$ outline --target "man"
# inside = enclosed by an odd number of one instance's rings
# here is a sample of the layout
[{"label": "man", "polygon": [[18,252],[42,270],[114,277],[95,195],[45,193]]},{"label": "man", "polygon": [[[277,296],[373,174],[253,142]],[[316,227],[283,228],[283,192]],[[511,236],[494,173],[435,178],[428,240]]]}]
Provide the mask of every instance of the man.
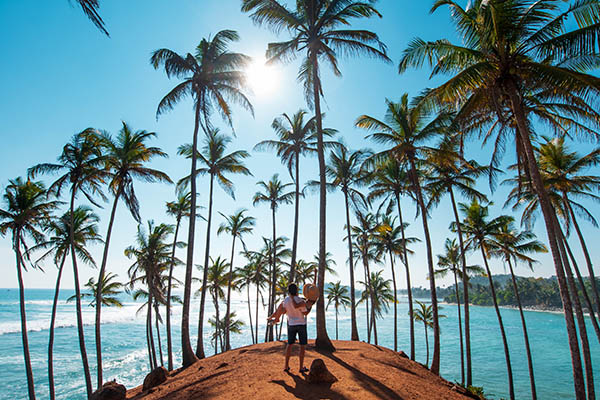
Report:
[{"label": "man", "polygon": [[270,323],[275,324],[279,322],[279,318],[284,314],[287,314],[288,324],[288,342],[286,347],[284,372],[289,372],[289,359],[291,355],[292,347],[296,340],[296,335],[298,335],[300,348],[299,359],[300,373],[305,373],[309,371],[304,366],[305,347],[307,342],[306,316],[309,312],[314,302],[298,297],[298,286],[291,283],[288,287],[288,295],[285,299],[278,307],[276,311],[267,319]]}]

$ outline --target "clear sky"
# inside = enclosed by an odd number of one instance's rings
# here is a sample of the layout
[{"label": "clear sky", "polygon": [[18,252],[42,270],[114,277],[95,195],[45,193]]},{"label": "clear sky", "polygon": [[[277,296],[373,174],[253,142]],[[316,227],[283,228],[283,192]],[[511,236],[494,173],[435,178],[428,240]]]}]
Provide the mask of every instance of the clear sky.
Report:
[{"label": "clear sky", "polygon": [[[0,65],[0,138],[0,184],[3,189],[10,178],[25,175],[28,167],[41,162],[53,162],[72,135],[88,127],[92,127],[116,133],[124,120],[133,128],[158,132],[158,138],[151,144],[161,147],[171,157],[152,162],[152,167],[166,171],[175,181],[189,172],[189,162],[176,155],[177,146],[191,141],[193,122],[192,101],[185,101],[157,120],[155,116],[158,101],[177,83],[149,65],[151,51],[165,47],[180,53],[191,52],[201,39],[224,29],[237,29],[242,39],[231,48],[261,60],[268,42],[279,39],[265,29],[254,26],[249,17],[241,12],[239,0],[157,0],[101,0],[101,13],[111,37],[103,36],[76,6],[71,6],[68,0],[0,1],[0,51],[3,56]],[[338,129],[345,142],[353,149],[373,147],[352,124],[361,113],[383,117],[386,98],[397,100],[405,92],[414,95],[440,81],[429,81],[429,68],[397,75],[397,63],[409,40],[416,36],[432,40],[444,37],[456,41],[446,8],[429,15],[431,0],[408,1],[384,0],[377,5],[384,18],[356,22],[354,27],[374,30],[386,44],[393,65],[363,58],[341,59],[342,78],[337,78],[326,72],[323,77],[325,126]],[[271,235],[271,216],[267,206],[252,207],[252,199],[258,180],[267,180],[276,172],[286,183],[291,181],[287,171],[273,154],[253,152],[252,148],[259,141],[275,137],[270,125],[273,119],[284,112],[290,114],[305,106],[301,88],[296,81],[297,63],[273,67],[263,88],[257,87],[252,98],[256,116],[235,108],[234,121],[236,135],[229,150],[247,149],[252,155],[247,164],[254,177],[231,177],[236,186],[236,201],[216,187],[214,225],[211,255],[230,257],[230,237],[216,237],[216,228],[223,218],[217,213],[231,214],[242,207],[258,219],[254,235],[245,239],[249,248],[262,246],[261,236]],[[339,276],[327,278],[348,284],[347,247],[342,240],[345,220],[342,195],[338,193],[328,196],[327,247],[337,261]],[[132,263],[122,253],[134,240],[137,224],[120,203],[107,267],[125,280],[127,267]],[[165,203],[174,197],[174,186],[135,182],[143,220],[172,223],[164,213]],[[314,194],[302,199],[298,257],[312,259],[318,248],[318,197]],[[446,200],[431,215],[431,229],[435,256],[442,252],[452,214]],[[17,287],[14,258],[9,237],[0,238],[0,287]],[[411,268],[414,286],[427,286],[424,245],[415,245]],[[55,267],[47,263],[45,273],[30,270],[25,276],[26,287],[54,287]],[[279,233],[291,238],[293,226],[293,209],[292,205],[281,207],[277,215]],[[422,237],[421,224],[409,199],[403,201],[410,236]],[[489,162],[491,150],[472,140],[467,148],[468,156],[482,163]],[[317,158],[301,159],[301,180],[317,179]],[[203,261],[206,226],[204,222],[198,222],[195,263]],[[535,270],[535,276],[549,276],[555,273],[550,257],[544,254]],[[492,217],[499,214],[506,197],[506,188],[499,188],[493,195]],[[208,178],[199,178],[200,205],[207,206]],[[108,216],[109,204],[97,211],[101,218],[100,231],[105,234]],[[586,223],[582,223],[589,243],[593,244],[598,232]],[[83,266],[80,273],[82,283],[98,272]],[[62,287],[73,287],[71,270],[67,268]],[[541,240],[547,239],[542,224],[538,223],[535,230]],[[213,122],[228,134],[232,131],[215,116]],[[509,146],[503,165],[509,165],[514,160]],[[97,261],[102,257],[100,246],[91,249]],[[591,245],[592,259],[598,260],[600,250]],[[493,261],[494,272],[504,273],[501,263]],[[598,214],[598,205],[587,204],[593,214]],[[576,146],[580,151],[591,150],[590,144]],[[489,189],[483,180],[478,187],[489,194]],[[517,272],[527,276],[533,274],[523,267]],[[399,274],[400,287],[405,287],[404,273]],[[471,261],[482,263],[476,254]],[[382,265],[388,277],[390,267]],[[44,177],[49,184],[53,177]],[[243,260],[238,256],[236,267]],[[447,279],[440,284],[452,283]]]}]

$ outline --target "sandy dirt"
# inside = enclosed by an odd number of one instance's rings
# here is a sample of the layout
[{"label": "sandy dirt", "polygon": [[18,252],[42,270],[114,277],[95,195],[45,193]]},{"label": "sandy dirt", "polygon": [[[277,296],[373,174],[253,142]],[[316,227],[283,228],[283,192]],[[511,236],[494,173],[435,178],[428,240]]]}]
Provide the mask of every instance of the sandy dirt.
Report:
[{"label": "sandy dirt", "polygon": [[336,351],[332,353],[317,351],[311,341],[307,347],[305,364],[308,368],[315,358],[323,359],[330,372],[339,379],[333,384],[311,384],[306,381],[307,375],[299,373],[297,345],[290,362],[291,372],[283,372],[285,343],[273,342],[244,347],[204,359],[184,370],[173,371],[167,381],[161,385],[143,393],[141,386],[128,391],[128,399],[142,399],[146,400],[165,399],[189,400],[194,399],[405,399],[465,399],[470,398],[452,389],[453,384],[433,374],[422,365],[411,361],[389,349],[360,342],[334,341]]}]

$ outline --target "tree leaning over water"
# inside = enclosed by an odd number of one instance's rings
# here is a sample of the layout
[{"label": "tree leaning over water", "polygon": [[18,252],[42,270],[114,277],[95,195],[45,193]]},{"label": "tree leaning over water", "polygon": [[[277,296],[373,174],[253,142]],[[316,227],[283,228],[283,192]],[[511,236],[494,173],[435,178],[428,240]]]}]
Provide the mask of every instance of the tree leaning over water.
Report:
[{"label": "tree leaning over water", "polygon": [[[201,126],[206,135],[211,127],[210,116],[216,109],[231,127],[232,117],[231,101],[253,112],[252,105],[241,90],[245,87],[245,74],[241,71],[249,64],[250,58],[243,54],[230,52],[227,47],[231,43],[240,40],[237,32],[230,30],[221,30],[213,38],[202,39],[193,54],[180,55],[171,50],[163,48],[155,51],[150,60],[155,70],[164,65],[165,72],[169,78],[174,77],[182,79],[160,102],[157,109],[157,116],[172,108],[186,96],[192,96],[194,103],[194,128],[192,140],[190,184],[191,200],[191,207],[187,253],[181,330],[183,365],[188,366],[194,363],[197,358],[192,350],[189,333],[189,315],[191,295],[195,230],[196,208],[196,170],[198,139],[198,131]],[[200,343],[199,353],[203,357],[203,344]]]},{"label": "tree leaning over water", "polygon": [[[462,108],[458,115],[460,120],[469,121],[477,114],[485,113],[498,117],[490,125],[503,135],[508,130],[515,133],[514,139],[520,172],[531,177],[534,191],[539,199],[562,298],[573,369],[574,390],[577,400],[584,400],[586,393],[571,300],[563,268],[552,208],[536,163],[532,143],[535,137],[530,119],[535,116],[564,133],[569,128],[582,133],[589,133],[586,122],[598,127],[598,117],[595,111],[600,88],[600,79],[584,72],[596,67],[597,43],[595,39],[600,31],[598,20],[600,3],[595,0],[564,2],[556,0],[476,0],[465,9],[453,1],[441,0],[433,3],[432,12],[445,5],[451,10],[451,18],[464,44],[456,45],[445,39],[429,42],[419,39],[412,40],[399,62],[400,74],[410,67],[420,68],[427,61],[433,68],[432,75],[451,75],[450,79],[427,93],[426,100],[439,105],[461,104]],[[535,107],[528,107],[526,95],[535,89],[554,104],[554,110],[569,109],[569,118],[559,118],[553,113],[537,113]]]},{"label": "tree leaning over water", "polygon": [[[58,201],[49,201],[46,196],[47,193],[44,186],[41,182],[23,181],[20,177],[9,181],[3,196],[5,205],[0,211],[0,235],[4,236],[10,232],[12,236],[13,249],[15,253],[17,274],[19,287],[19,299],[21,322],[21,334],[27,380],[29,400],[35,400],[34,382],[30,356],[27,331],[23,271],[27,269],[23,256],[27,252],[26,237],[30,237],[36,242],[41,242],[44,237],[41,231],[45,222],[49,220],[50,214],[58,205]],[[73,233],[71,229],[70,238],[71,245]]]},{"label": "tree leaning over water", "polygon": [[347,29],[352,19],[382,17],[372,3],[376,1],[359,2],[350,0],[300,0],[295,3],[295,10],[279,0],[242,0],[242,11],[251,13],[250,17],[257,25],[266,25],[276,33],[287,30],[292,37],[285,42],[269,43],[266,53],[269,62],[292,60],[302,54],[303,58],[297,78],[303,85],[307,103],[314,108],[317,128],[317,148],[320,182],[319,207],[319,268],[318,285],[320,296],[318,301],[316,314],[317,328],[316,344],[317,348],[334,351],[334,347],[327,334],[326,326],[324,293],[325,277],[326,233],[326,174],[321,105],[321,98],[324,94],[321,78],[320,67],[323,63],[329,64],[336,76],[340,76],[341,72],[338,65],[338,54],[349,56],[364,55],[389,62],[385,46],[375,33],[365,30],[355,30]]},{"label": "tree leaning over water", "polygon": [[[106,201],[106,196],[101,192],[101,187],[108,175],[106,170],[104,157],[101,152],[101,148],[97,131],[89,128],[77,134],[64,147],[57,164],[47,163],[39,164],[29,169],[28,174],[32,178],[41,173],[56,173],[64,170],[63,175],[50,185],[47,192],[59,198],[65,186],[70,186],[70,192],[69,215],[74,219],[75,201],[76,197],[80,192],[93,204],[99,207],[93,196],[97,195]],[[84,334],[79,276],[74,237],[74,221],[70,220],[71,259],[73,268],[76,300],[76,313],[79,344],[85,378],[87,397],[92,394],[92,386]]]},{"label": "tree leaning over water", "polygon": [[97,365],[97,387],[101,389],[103,382],[102,349],[101,330],[101,315],[102,303],[100,297],[103,291],[102,286],[105,280],[105,275],[111,236],[118,203],[121,199],[137,223],[140,223],[139,204],[133,184],[135,178],[149,183],[162,182],[173,183],[166,173],[150,168],[146,165],[153,157],[168,157],[160,148],[147,146],[146,141],[156,137],[156,133],[143,130],[133,131],[130,126],[122,121],[122,128],[114,138],[106,132],[98,135],[98,141],[101,147],[107,175],[109,191],[113,194],[114,198],[105,239],[103,254],[98,277],[99,288],[96,292],[96,304],[100,304],[95,309],[95,330]]}]

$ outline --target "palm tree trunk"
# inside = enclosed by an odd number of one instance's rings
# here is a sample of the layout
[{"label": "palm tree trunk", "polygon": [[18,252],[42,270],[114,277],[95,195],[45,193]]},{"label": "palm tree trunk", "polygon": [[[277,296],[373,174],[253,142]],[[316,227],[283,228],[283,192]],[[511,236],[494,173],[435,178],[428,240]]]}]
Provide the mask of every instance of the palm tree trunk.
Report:
[{"label": "palm tree trunk", "polygon": [[74,211],[75,189],[73,186],[72,190],[70,206],[70,222],[69,235],[71,250],[71,254],[73,270],[76,301],[76,310],[77,324],[79,343],[83,366],[87,397],[89,398],[92,393],[92,387],[91,378],[87,356],[83,326],[81,300],[81,296],[77,263],[74,242],[74,226],[73,215]]},{"label": "palm tree trunk", "polygon": [[366,312],[367,334],[368,339],[367,342],[370,343],[371,341],[371,320],[370,322],[371,315],[369,311],[369,299],[371,298],[370,285],[370,273],[367,259],[364,251],[362,257],[365,274],[366,291],[367,290],[369,295],[365,298]]},{"label": "palm tree trunk", "polygon": [[533,364],[528,335],[526,324],[519,292],[518,290],[517,283],[510,258],[507,259],[511,276],[514,291],[517,301],[521,319],[525,344],[528,363],[528,368],[529,372],[532,400],[536,400],[537,398]]},{"label": "palm tree trunk", "polygon": [[19,229],[16,229],[14,236],[14,248],[16,256],[17,272],[19,288],[19,299],[21,322],[21,332],[23,349],[28,388],[29,400],[36,400],[33,374],[31,363],[28,341],[27,325],[26,320],[26,314],[24,289],[24,283],[22,273],[22,258],[20,249],[21,243],[20,239],[21,233]]},{"label": "palm tree trunk", "polygon": [[252,316],[251,308],[250,295],[250,283],[248,283],[247,288],[247,299],[248,303],[249,319],[251,335],[252,339],[252,343],[255,344],[255,339],[253,327]]},{"label": "palm tree trunk", "polygon": [[298,151],[295,155],[296,160],[295,163],[295,207],[294,226],[292,248],[290,271],[289,282],[294,283],[296,271],[297,244],[298,240],[299,216],[300,184],[299,159],[299,154]]},{"label": "palm tree trunk", "polygon": [[152,315],[153,301],[153,297],[151,294],[151,289],[149,286],[148,309],[148,327],[150,346],[151,344],[152,360],[153,360],[152,367],[154,369],[158,367],[158,363],[157,359],[155,346],[154,339],[152,331],[153,330],[152,325]]},{"label": "palm tree trunk", "polygon": [[206,244],[203,271],[203,277],[199,315],[197,344],[196,351],[196,356],[199,360],[205,358],[205,355],[203,343],[203,331],[204,311],[206,299],[206,292],[208,273],[208,269],[210,246],[210,239],[212,216],[213,196],[214,176],[211,172],[210,178],[209,201],[208,217],[207,222]]},{"label": "palm tree trunk", "polygon": [[561,236],[568,255],[574,270],[575,270],[579,283],[582,288],[582,293],[583,295],[589,310],[592,310],[589,313],[590,319],[596,334],[600,343],[600,328],[592,307],[592,303],[587,292],[585,289],[585,283],[582,276],[574,256],[566,238],[562,233],[561,229]]},{"label": "palm tree trunk", "polygon": [[213,299],[215,307],[215,354],[217,354],[218,349],[218,345],[221,340],[219,325],[219,314],[218,303],[218,299],[215,292],[214,296],[213,294]]},{"label": "palm tree trunk", "polygon": [[309,51],[313,72],[313,96],[317,128],[317,148],[319,168],[320,183],[319,204],[319,257],[318,282],[319,298],[317,302],[316,319],[317,336],[315,342],[315,348],[334,352],[335,348],[328,337],[326,327],[325,307],[324,294],[326,259],[326,173],[321,109],[320,104],[320,94],[322,90],[319,74],[317,55],[314,51]]},{"label": "palm tree trunk", "polygon": [[164,362],[162,349],[162,345],[160,336],[159,321],[158,315],[159,315],[158,305],[156,303],[155,305],[155,312],[156,316],[155,321],[155,325],[157,336],[158,345],[160,358],[161,362],[161,366],[164,366]]},{"label": "palm tree trunk", "polygon": [[397,346],[397,289],[395,271],[392,253],[390,249],[389,254],[390,260],[392,273],[392,277],[394,292],[394,351],[396,352],[398,351]]},{"label": "palm tree trunk", "polygon": [[462,329],[461,307],[459,294],[458,281],[456,270],[454,268],[453,275],[454,273],[455,289],[457,301],[458,321],[459,333],[461,360],[461,385],[465,386],[464,385],[465,377],[464,354],[463,336]]},{"label": "palm tree trunk", "polygon": [[233,266],[234,252],[236,236],[233,235],[231,255],[229,272],[227,292],[227,299],[225,319],[226,322],[225,327],[225,350],[231,350],[230,342],[229,325],[229,321],[231,298],[231,290],[233,275]]},{"label": "palm tree trunk", "polygon": [[97,365],[97,387],[101,389],[103,382],[102,352],[101,341],[101,320],[102,298],[102,292],[106,267],[107,259],[111,236],[115,215],[120,195],[122,192],[122,188],[120,185],[116,193],[111,212],[105,241],[102,260],[97,283],[95,315],[95,336]]},{"label": "palm tree trunk", "polygon": [[339,340],[338,335],[338,308],[336,305],[335,310],[336,326],[336,340]]},{"label": "palm tree trunk", "polygon": [[433,353],[432,362],[430,370],[434,373],[439,375],[440,355],[440,337],[438,305],[435,282],[431,240],[428,226],[427,215],[427,211],[425,205],[415,164],[414,156],[411,156],[410,159],[412,182],[420,209],[424,233],[426,242],[428,269],[430,286],[433,317],[434,346]]},{"label": "palm tree trunk", "polygon": [[[579,332],[584,362],[588,400],[596,400],[595,394],[593,368],[593,365],[590,353],[589,343],[585,321],[585,318],[582,309],[579,296],[575,282],[562,240],[559,244],[559,249],[561,253],[563,264],[565,270],[570,291],[572,295]],[[557,217],[555,218],[556,230],[563,237],[562,230],[559,225]]]},{"label": "palm tree trunk", "polygon": [[460,225],[460,220],[452,187],[449,188],[449,189],[457,230],[461,255],[463,282],[463,293],[465,336],[466,375],[466,383],[467,387],[472,385],[472,369],[471,352],[470,333],[469,290],[469,280],[465,253],[465,249],[462,232]]},{"label": "palm tree trunk", "polygon": [[[591,258],[589,254],[588,249],[576,218],[570,203],[567,198],[566,203],[569,209],[570,214],[583,251],[586,262],[593,292],[595,297],[596,305],[596,310],[600,318],[600,294],[597,286],[596,279],[593,269]],[[590,306],[590,314],[594,313],[593,309]],[[584,292],[586,287],[583,287]],[[566,197],[566,193],[564,196]]]},{"label": "palm tree trunk", "polygon": [[401,210],[400,197],[398,193],[396,193],[396,199],[397,205],[402,238],[403,248],[403,256],[406,273],[407,287],[408,298],[409,308],[409,318],[410,340],[410,359],[414,361],[415,359],[415,346],[414,331],[413,308],[412,291],[411,287],[410,272],[407,254],[407,246],[404,229],[402,212]]},{"label": "palm tree trunk", "polygon": [[[356,317],[355,285],[354,272],[354,264],[352,246],[351,230],[350,223],[349,204],[347,191],[344,191],[344,195],[346,212],[346,224],[349,258],[350,287],[351,313],[351,341],[358,341],[359,339]],[[336,340],[338,340],[337,333],[337,321],[336,324]],[[337,307],[336,309],[336,319],[337,317]]]},{"label": "palm tree trunk", "polygon": [[258,317],[259,301],[259,297],[260,291],[258,279],[257,277],[256,288],[256,298],[255,313],[256,319],[255,317],[256,324],[255,329],[255,333],[256,343],[258,343],[258,333],[259,325],[258,321],[259,321]]},{"label": "palm tree trunk", "polygon": [[151,372],[154,368],[154,361],[152,357],[152,348],[150,340],[150,334],[151,326],[148,324],[150,323],[149,318],[149,313],[147,310],[146,323],[146,331],[147,347],[149,359],[150,369]]},{"label": "palm tree trunk", "polygon": [[[272,315],[274,311],[275,300],[276,294],[276,284],[277,280],[276,273],[277,268],[276,263],[276,211],[275,206],[272,206],[272,257],[272,263],[271,288],[269,304],[269,315]],[[274,324],[267,324],[268,334],[268,341],[273,341],[274,339],[273,334]]]},{"label": "palm tree trunk", "polygon": [[196,172],[197,154],[198,132],[200,121],[200,104],[198,103],[195,110],[195,121],[193,137],[191,164],[190,182],[191,192],[190,211],[187,247],[186,268],[184,286],[184,293],[182,313],[182,325],[181,329],[182,351],[182,362],[184,367],[188,367],[198,360],[196,357],[191,346],[189,326],[190,314],[191,292],[193,263],[195,232],[197,191],[196,188]]},{"label": "palm tree trunk", "polygon": [[509,388],[509,395],[511,400],[515,399],[514,387],[511,363],[510,360],[510,355],[508,345],[501,314],[499,308],[497,300],[496,293],[492,277],[491,271],[490,271],[486,255],[484,251],[483,244],[480,240],[479,244],[487,273],[494,306],[499,324],[502,338],[506,361],[508,378]]},{"label": "palm tree trunk", "polygon": [[180,224],[180,218],[178,218],[176,223],[176,227],[175,231],[171,257],[171,262],[169,270],[169,274],[167,292],[166,316],[167,334],[167,344],[168,370],[171,371],[173,370],[172,343],[171,328],[171,301],[172,279],[175,261],[175,253],[178,235]]},{"label": "palm tree trunk", "polygon": [[429,368],[429,351],[428,336],[427,325],[426,321],[424,321],[424,325],[426,344],[426,367]]},{"label": "palm tree trunk", "polygon": [[532,180],[533,188],[538,197],[544,220],[557,276],[563,306],[573,371],[573,378],[576,400],[585,400],[585,387],[575,324],[573,317],[573,309],[562,264],[554,222],[554,216],[549,197],[544,187],[535,158],[530,138],[531,134],[523,106],[522,99],[514,82],[508,81],[508,94],[517,126],[517,133],[520,137],[525,152],[528,169]]},{"label": "palm tree trunk", "polygon": [[66,261],[67,252],[65,252],[62,258],[61,263],[58,269],[58,273],[56,282],[55,291],[52,310],[51,315],[49,335],[48,352],[48,367],[49,389],[50,399],[55,400],[54,374],[53,373],[53,355],[54,333],[55,324],[60,287],[61,279],[64,265]]}]

